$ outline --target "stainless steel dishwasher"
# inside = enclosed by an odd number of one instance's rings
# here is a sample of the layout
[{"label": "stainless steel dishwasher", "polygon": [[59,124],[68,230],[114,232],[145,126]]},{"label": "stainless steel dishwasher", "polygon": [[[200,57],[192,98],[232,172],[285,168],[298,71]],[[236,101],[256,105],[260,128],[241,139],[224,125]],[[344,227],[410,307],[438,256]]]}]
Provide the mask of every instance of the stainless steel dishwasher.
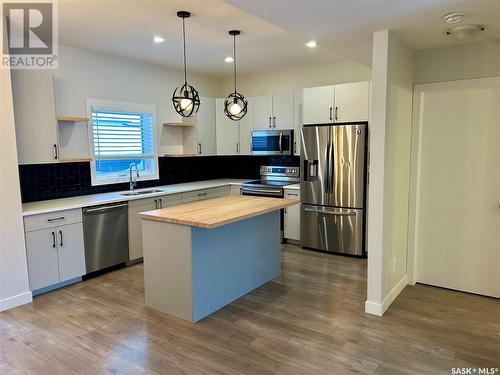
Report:
[{"label": "stainless steel dishwasher", "polygon": [[129,250],[128,233],[128,203],[119,203],[83,208],[83,218],[86,272],[89,273],[127,262]]}]

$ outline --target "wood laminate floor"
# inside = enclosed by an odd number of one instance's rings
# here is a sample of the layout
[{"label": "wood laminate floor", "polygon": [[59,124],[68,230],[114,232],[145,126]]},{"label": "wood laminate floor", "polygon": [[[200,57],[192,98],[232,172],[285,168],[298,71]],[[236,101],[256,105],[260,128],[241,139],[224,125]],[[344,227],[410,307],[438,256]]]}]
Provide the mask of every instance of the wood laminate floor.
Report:
[{"label": "wood laminate floor", "polygon": [[500,367],[500,300],[419,285],[406,288],[382,318],[364,314],[366,279],[366,261],[302,250],[288,244],[283,249],[282,276],[276,279],[196,324],[185,322],[147,308],[144,304],[143,269],[141,264],[120,270],[56,291],[35,298],[33,303],[0,314],[0,374],[142,374],[349,374],[450,374],[453,367]]}]

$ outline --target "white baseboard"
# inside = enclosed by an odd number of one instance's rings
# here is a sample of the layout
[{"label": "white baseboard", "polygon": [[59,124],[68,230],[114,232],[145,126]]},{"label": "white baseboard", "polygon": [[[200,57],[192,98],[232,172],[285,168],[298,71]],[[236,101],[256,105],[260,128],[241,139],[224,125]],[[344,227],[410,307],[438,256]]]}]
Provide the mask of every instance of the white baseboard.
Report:
[{"label": "white baseboard", "polygon": [[367,300],[365,303],[365,313],[366,313],[378,316],[382,316],[383,314],[382,304],[370,301]]},{"label": "white baseboard", "polygon": [[365,303],[365,312],[373,315],[382,316],[387,309],[406,286],[408,283],[407,275],[404,275],[384,299],[382,303],[379,303],[367,300]]},{"label": "white baseboard", "polygon": [[0,312],[3,311],[22,305],[32,302],[32,291],[28,291],[23,293],[10,297],[0,300]]}]

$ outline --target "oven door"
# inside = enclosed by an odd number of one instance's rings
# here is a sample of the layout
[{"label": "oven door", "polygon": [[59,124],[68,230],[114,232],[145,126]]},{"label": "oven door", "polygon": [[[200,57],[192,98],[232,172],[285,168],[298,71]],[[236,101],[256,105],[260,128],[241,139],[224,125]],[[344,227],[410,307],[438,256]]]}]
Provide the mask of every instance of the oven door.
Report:
[{"label": "oven door", "polygon": [[254,186],[245,186],[243,185],[241,189],[241,195],[258,196],[272,197],[281,198],[284,196],[283,189],[279,188],[258,187]]},{"label": "oven door", "polygon": [[293,130],[262,130],[260,131],[252,131],[252,155],[292,155],[293,151]]}]

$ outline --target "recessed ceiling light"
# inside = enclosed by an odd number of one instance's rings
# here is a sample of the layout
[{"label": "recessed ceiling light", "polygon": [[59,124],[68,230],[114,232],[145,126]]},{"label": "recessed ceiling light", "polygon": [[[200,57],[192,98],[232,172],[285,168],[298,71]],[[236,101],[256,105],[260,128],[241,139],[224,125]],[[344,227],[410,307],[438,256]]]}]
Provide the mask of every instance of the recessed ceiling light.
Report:
[{"label": "recessed ceiling light", "polygon": [[464,14],[463,12],[452,12],[444,15],[443,18],[447,23],[451,24],[455,24],[460,22],[463,20]]},{"label": "recessed ceiling light", "polygon": [[227,63],[232,63],[234,61],[233,58],[234,57],[228,56],[226,57],[225,57],[224,61]]},{"label": "recessed ceiling light", "polygon": [[154,43],[158,43],[157,44],[164,42],[165,40],[162,36],[158,35],[155,35],[153,39]]},{"label": "recessed ceiling light", "polygon": [[307,48],[308,47],[311,48],[315,48],[316,46],[316,41],[314,40],[312,40],[306,43]]}]

